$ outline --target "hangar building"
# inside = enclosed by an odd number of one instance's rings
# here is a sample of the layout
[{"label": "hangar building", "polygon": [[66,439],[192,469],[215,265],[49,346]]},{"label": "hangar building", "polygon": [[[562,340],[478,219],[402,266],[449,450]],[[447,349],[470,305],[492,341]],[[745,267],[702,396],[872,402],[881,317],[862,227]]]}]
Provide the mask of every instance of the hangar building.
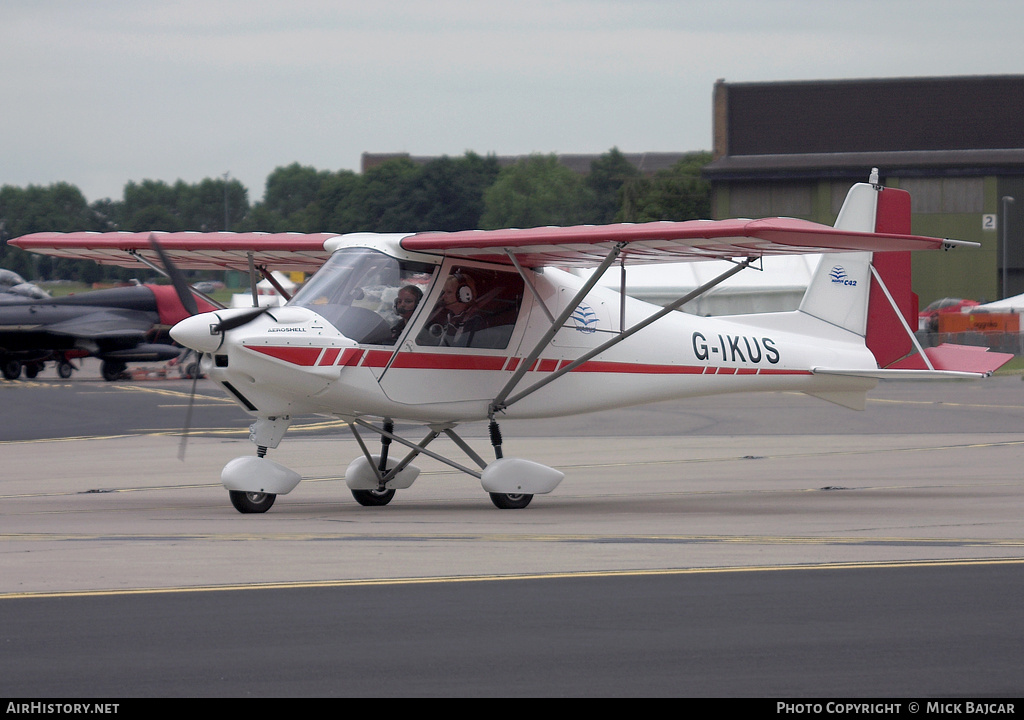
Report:
[{"label": "hangar building", "polygon": [[[872,167],[878,167],[883,184],[906,189],[912,194],[913,233],[980,242],[980,249],[956,248],[955,257],[940,253],[915,253],[913,264],[915,289],[923,305],[947,295],[989,301],[1024,292],[1024,75],[754,83],[728,83],[720,79],[714,87],[714,160],[705,169],[705,177],[713,183],[713,217],[794,216],[832,224],[851,183],[867,180]],[[1001,239],[1004,221],[1009,239],[1004,256]]]}]

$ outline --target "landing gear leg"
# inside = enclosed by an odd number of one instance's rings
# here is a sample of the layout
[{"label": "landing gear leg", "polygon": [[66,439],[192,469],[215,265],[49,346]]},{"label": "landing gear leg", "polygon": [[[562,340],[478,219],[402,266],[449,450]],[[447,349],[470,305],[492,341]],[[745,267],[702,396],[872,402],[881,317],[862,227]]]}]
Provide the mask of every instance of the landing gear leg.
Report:
[{"label": "landing gear leg", "polygon": [[[498,509],[521,509],[527,507],[533,499],[533,494],[519,493],[513,494],[492,492],[488,494],[492,502]],[[503,458],[502,443],[502,437],[498,423],[492,418],[489,425],[489,432],[491,443],[494,449],[495,457],[499,460]]]},{"label": "landing gear leg", "polygon": [[[350,490],[354,498],[360,505],[369,507],[384,506],[390,503],[396,493],[395,489],[388,489],[382,486],[377,489],[354,489]],[[381,434],[381,450],[377,468],[381,477],[387,476],[388,471],[388,456],[392,439],[387,435]],[[389,434],[394,434],[394,422],[387,417],[383,424],[383,430]]]}]

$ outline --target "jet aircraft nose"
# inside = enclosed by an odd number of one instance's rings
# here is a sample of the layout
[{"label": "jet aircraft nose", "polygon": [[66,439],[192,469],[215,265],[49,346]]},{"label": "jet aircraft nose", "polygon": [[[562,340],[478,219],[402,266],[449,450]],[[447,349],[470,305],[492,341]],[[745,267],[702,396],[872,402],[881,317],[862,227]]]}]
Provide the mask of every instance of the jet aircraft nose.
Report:
[{"label": "jet aircraft nose", "polygon": [[218,329],[222,319],[218,313],[210,312],[186,318],[172,327],[169,332],[171,337],[181,345],[201,353],[213,353],[220,349],[225,334]]}]

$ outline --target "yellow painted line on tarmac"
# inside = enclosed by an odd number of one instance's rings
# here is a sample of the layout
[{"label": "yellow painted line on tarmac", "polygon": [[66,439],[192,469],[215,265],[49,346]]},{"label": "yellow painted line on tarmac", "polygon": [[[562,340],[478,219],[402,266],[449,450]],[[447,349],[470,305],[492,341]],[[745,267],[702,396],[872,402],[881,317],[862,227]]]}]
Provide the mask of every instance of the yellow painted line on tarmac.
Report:
[{"label": "yellow painted line on tarmac", "polygon": [[95,597],[187,593],[227,592],[247,590],[315,589],[324,588],[397,586],[566,579],[644,577],[813,570],[902,569],[906,568],[1011,565],[1024,564],[1024,557],[963,560],[855,562],[800,564],[771,566],[750,566],[589,571],[437,576],[394,578],[375,578],[319,581],[299,581],[187,586],[76,591],[1,593],[0,599]]},{"label": "yellow painted line on tarmac", "polygon": [[[181,436],[184,432],[179,429],[167,429],[163,430],[149,429],[142,429],[129,433],[108,435],[74,436],[20,440],[0,440],[0,446],[9,445],[51,443],[82,441],[109,440],[137,437],[148,437]],[[349,425],[345,420],[331,420],[292,424],[289,430],[291,433],[312,432],[334,429],[343,429]],[[248,437],[250,432],[249,426],[230,428],[192,428],[189,433],[191,437],[214,436],[231,436]]]},{"label": "yellow painted line on tarmac", "polygon": [[64,442],[94,440],[108,440],[132,437],[136,437],[136,435],[130,434],[114,434],[116,435],[74,436],[36,439],[26,440],[18,440],[0,441],[0,445],[30,444]]},{"label": "yellow painted line on tarmac", "polygon": [[[115,384],[111,388],[124,392],[141,392],[173,397],[177,397],[187,399],[192,395],[190,390],[175,390],[166,388],[148,387],[124,384]],[[225,395],[209,395],[197,393],[196,397],[225,404],[231,405],[235,402]]]}]

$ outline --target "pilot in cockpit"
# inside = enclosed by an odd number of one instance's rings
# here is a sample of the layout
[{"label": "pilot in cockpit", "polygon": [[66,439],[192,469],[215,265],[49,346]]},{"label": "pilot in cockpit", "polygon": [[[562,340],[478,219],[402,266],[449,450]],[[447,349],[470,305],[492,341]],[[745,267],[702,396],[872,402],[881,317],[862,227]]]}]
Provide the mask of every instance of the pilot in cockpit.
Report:
[{"label": "pilot in cockpit", "polygon": [[401,335],[410,320],[423,296],[423,292],[419,287],[410,284],[400,288],[394,302],[394,309],[399,317],[399,321],[392,326],[392,337],[396,339]]}]

